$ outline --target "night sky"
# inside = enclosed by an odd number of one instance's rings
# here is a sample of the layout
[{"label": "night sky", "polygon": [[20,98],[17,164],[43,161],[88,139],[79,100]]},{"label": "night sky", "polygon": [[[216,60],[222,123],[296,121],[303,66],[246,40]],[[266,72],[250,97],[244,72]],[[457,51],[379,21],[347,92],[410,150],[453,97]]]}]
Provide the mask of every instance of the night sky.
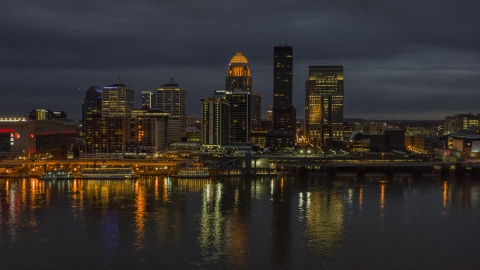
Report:
[{"label": "night sky", "polygon": [[480,1],[465,1],[413,0],[393,1],[253,0],[224,1],[210,0],[197,1],[111,0],[20,0],[10,1],[2,0],[0,11],[0,117],[25,116],[31,109],[42,108],[65,111],[70,118],[80,119],[84,94],[90,85],[104,86],[115,83],[118,77],[135,90],[136,107],[140,108],[141,90],[152,90],[166,83],[173,76],[176,82],[187,89],[187,112],[199,117],[201,111],[200,98],[211,96],[214,90],[225,89],[225,78],[229,61],[239,51],[247,57],[252,71],[253,91],[263,94],[262,119],[273,100],[273,47],[286,44],[294,47],[294,103],[298,111],[297,118],[304,118],[304,82],[308,77],[308,65],[343,65],[345,80],[344,117],[349,118],[382,119],[440,119],[456,113],[480,113],[480,15]]}]

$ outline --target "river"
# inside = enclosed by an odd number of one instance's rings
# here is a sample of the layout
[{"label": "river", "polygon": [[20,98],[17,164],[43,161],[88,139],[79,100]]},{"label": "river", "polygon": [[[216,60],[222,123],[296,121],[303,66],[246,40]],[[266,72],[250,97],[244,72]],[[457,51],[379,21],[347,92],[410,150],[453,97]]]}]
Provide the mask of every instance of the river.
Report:
[{"label": "river", "polygon": [[131,268],[154,269],[427,269],[477,269],[480,264],[480,181],[469,178],[455,178],[443,179],[437,176],[417,178],[399,176],[394,178],[374,177],[360,178],[344,176],[332,178],[322,177],[240,178],[184,179],[153,177],[122,181],[92,180],[42,181],[33,178],[15,179],[0,179],[0,264],[2,269],[125,269]]}]

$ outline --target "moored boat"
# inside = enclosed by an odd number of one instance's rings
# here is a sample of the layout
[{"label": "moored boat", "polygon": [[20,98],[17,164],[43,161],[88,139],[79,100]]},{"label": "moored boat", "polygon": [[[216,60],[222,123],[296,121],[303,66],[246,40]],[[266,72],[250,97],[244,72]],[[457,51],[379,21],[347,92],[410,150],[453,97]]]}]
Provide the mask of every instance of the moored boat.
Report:
[{"label": "moored boat", "polygon": [[210,177],[209,169],[205,167],[192,167],[189,166],[181,168],[180,169],[177,176],[181,178],[206,178]]},{"label": "moored boat", "polygon": [[39,179],[44,180],[61,180],[72,179],[74,178],[70,171],[64,170],[60,170],[60,169],[57,165],[57,169],[52,171],[44,171],[44,172],[39,178]]},{"label": "moored boat", "polygon": [[101,167],[85,168],[81,171],[82,178],[87,179],[132,179],[140,177],[134,173],[131,167],[107,167],[102,165]]}]

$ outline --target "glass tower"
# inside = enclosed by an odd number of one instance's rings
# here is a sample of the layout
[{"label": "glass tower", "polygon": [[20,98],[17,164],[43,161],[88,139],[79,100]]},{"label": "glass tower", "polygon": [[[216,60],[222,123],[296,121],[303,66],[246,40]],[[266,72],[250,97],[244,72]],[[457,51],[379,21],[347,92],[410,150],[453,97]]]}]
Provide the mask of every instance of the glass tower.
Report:
[{"label": "glass tower", "polygon": [[309,80],[306,81],[305,92],[305,130],[309,141],[313,146],[318,147],[325,144],[326,138],[343,139],[343,102],[344,96],[343,79],[343,66],[309,66]]}]

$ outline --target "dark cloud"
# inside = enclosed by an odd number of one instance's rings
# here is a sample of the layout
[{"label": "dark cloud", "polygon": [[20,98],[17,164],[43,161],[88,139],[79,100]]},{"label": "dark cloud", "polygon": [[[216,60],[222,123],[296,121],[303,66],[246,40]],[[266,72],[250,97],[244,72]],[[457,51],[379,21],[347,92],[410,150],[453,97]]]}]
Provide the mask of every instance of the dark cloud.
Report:
[{"label": "dark cloud", "polygon": [[477,14],[480,4],[474,1],[354,1],[289,1],[283,0],[245,1],[126,1],[20,0],[3,3],[0,12],[0,81],[0,116],[26,115],[33,108],[47,108],[66,111],[71,117],[78,118],[85,91],[91,85],[109,85],[119,76],[136,90],[136,99],[140,100],[140,90],[152,90],[167,82],[171,76],[188,91],[188,112],[200,116],[199,99],[210,95],[213,90],[224,88],[226,71],[229,60],[238,51],[243,52],[251,65],[254,91],[263,94],[264,112],[272,102],[273,46],[287,43],[294,47],[294,102],[300,118],[303,117],[304,81],[307,77],[308,65],[344,65],[345,79],[345,116],[387,119],[443,118],[447,113],[480,112],[477,105],[480,58],[480,18]]}]

